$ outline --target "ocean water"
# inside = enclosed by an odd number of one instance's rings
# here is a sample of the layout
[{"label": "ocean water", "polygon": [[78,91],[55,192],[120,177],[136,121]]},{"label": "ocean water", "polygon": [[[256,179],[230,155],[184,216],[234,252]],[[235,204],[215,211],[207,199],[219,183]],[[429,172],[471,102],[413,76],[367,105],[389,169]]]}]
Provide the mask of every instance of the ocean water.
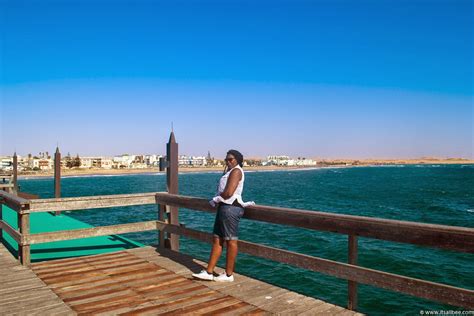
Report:
[{"label": "ocean water", "polygon": [[[415,165],[410,166],[361,167],[269,172],[247,172],[243,200],[253,200],[259,204],[392,219],[468,227],[474,227],[474,165]],[[359,262],[361,266],[466,288],[474,290],[474,255],[367,238],[359,238]],[[237,272],[310,296],[343,306],[347,305],[347,281],[239,253],[236,268]],[[347,263],[347,236],[334,233],[320,232],[252,221],[243,219],[240,228],[240,239]],[[84,177],[64,178],[62,182],[64,197],[166,191],[166,177],[162,174],[141,175]],[[370,315],[419,315],[421,310],[463,310],[459,308],[365,285],[359,285],[359,310]],[[151,220],[156,218],[156,207],[150,205],[90,210],[73,212],[68,215],[93,225],[104,225]],[[208,198],[213,196],[220,173],[179,174],[180,194]],[[214,219],[214,215],[180,208],[180,221],[185,223],[187,227],[211,232]],[[21,190],[47,198],[53,196],[53,179],[20,179]],[[181,251],[203,260],[208,260],[210,245],[196,241],[182,238]],[[125,234],[125,236],[145,244],[156,244],[156,232]]]}]

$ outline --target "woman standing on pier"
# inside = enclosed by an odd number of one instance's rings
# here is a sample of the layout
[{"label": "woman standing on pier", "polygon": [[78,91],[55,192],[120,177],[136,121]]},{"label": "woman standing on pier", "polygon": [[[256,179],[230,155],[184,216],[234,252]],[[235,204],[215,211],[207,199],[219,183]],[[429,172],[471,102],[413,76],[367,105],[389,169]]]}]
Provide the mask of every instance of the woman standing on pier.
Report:
[{"label": "woman standing on pier", "polygon": [[[252,202],[244,203],[242,200],[242,195],[245,176],[242,168],[243,164],[243,156],[238,150],[228,150],[225,160],[226,168],[219,182],[217,194],[210,202],[211,206],[218,206],[213,232],[214,233],[213,244],[207,269],[203,270],[199,273],[193,274],[193,277],[203,280],[212,280],[220,282],[230,282],[234,281],[233,273],[238,249],[238,228],[239,222],[244,212],[244,207],[255,203]],[[223,273],[218,276],[213,276],[213,271],[222,252],[224,242],[227,248],[226,265],[225,273]]]}]

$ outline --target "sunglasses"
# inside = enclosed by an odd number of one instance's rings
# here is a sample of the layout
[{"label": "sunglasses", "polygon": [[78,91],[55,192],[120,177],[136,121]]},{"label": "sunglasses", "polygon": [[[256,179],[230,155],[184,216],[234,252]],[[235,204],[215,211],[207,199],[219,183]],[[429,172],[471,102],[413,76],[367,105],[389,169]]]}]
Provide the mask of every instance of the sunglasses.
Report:
[{"label": "sunglasses", "polygon": [[234,158],[228,158],[224,159],[224,161],[229,162],[233,161],[234,160],[236,159]]}]

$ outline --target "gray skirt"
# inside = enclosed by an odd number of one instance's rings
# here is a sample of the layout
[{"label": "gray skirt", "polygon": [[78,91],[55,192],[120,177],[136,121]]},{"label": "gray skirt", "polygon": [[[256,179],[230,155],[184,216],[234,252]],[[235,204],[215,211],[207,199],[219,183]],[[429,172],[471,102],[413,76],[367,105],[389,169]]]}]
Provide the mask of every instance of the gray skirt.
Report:
[{"label": "gray skirt", "polygon": [[214,236],[222,238],[225,240],[238,240],[238,229],[240,220],[244,214],[244,210],[242,207],[220,203],[217,212],[215,220],[213,232]]}]

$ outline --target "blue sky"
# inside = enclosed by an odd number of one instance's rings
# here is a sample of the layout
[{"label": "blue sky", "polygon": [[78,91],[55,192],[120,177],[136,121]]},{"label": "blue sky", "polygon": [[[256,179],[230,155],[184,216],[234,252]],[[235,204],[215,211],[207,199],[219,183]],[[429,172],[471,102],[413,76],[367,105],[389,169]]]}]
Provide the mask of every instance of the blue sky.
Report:
[{"label": "blue sky", "polygon": [[209,150],[216,156],[223,156],[228,148],[237,148],[247,156],[265,156],[269,154],[315,157],[387,158],[432,156],[473,158],[473,1],[230,1],[223,3],[216,1],[0,1],[1,58],[0,63],[1,140],[0,154],[11,154],[15,149],[20,154],[53,151],[58,142],[62,151],[87,155],[111,155],[123,153],[163,153],[172,121],[182,154],[203,155]]}]

